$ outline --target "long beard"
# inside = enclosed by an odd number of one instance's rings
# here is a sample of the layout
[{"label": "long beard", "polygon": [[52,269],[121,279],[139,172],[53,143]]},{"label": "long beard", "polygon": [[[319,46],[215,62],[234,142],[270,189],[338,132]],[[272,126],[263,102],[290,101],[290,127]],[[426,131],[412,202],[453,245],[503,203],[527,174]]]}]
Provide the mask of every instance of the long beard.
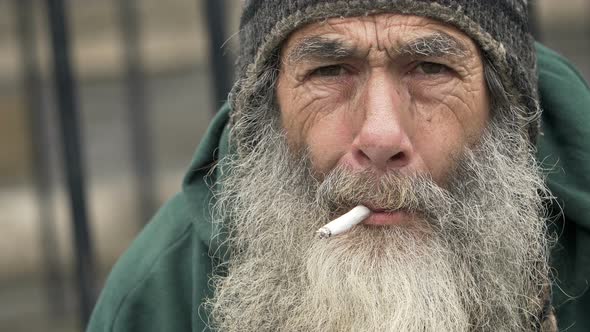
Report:
[{"label": "long beard", "polygon": [[[467,150],[456,158],[456,167],[450,171],[443,188],[425,176],[403,176],[394,172],[378,178],[369,172],[355,173],[339,168],[319,180],[305,154],[293,152],[286,143],[276,118],[260,127],[257,141],[248,154],[225,159],[221,168],[229,173],[220,184],[214,216],[229,249],[229,259],[216,268],[213,279],[216,294],[205,303],[212,327],[221,331],[529,331],[535,328],[541,308],[541,292],[547,283],[545,224],[542,206],[543,181],[537,173],[525,139],[493,121],[476,148]],[[377,228],[360,225],[348,233],[326,240],[318,240],[313,233],[338,213],[360,201],[379,202],[379,206],[410,211],[419,217],[409,225]]]}]

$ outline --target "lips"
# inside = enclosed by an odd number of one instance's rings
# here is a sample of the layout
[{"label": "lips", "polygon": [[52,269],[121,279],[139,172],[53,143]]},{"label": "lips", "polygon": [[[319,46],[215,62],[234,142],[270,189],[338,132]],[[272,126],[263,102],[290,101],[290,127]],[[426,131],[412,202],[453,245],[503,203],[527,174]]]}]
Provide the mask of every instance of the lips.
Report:
[{"label": "lips", "polygon": [[402,210],[389,211],[385,209],[381,208],[376,208],[369,206],[367,206],[372,212],[370,216],[366,218],[362,223],[366,225],[377,226],[388,226],[403,225],[408,224],[412,219],[412,215],[408,211]]}]

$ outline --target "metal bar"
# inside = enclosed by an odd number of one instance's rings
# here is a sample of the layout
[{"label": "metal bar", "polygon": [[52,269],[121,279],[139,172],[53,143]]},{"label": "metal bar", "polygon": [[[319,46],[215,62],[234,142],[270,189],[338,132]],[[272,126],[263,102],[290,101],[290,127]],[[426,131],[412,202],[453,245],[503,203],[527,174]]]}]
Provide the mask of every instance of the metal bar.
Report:
[{"label": "metal bar", "polygon": [[209,57],[212,68],[212,72],[214,85],[214,89],[215,107],[214,112],[225,102],[232,85],[232,68],[229,58],[223,52],[222,48],[226,39],[225,24],[225,0],[206,0],[204,3],[206,16],[208,36],[210,41]]},{"label": "metal bar", "polygon": [[146,101],[147,97],[140,42],[141,38],[141,31],[138,13],[138,4],[136,0],[119,0],[119,22],[122,35],[122,42],[124,51],[125,77],[127,93],[128,117],[129,130],[133,160],[133,165],[139,202],[139,216],[142,227],[150,219],[158,205],[153,157],[153,149],[150,120],[150,110]]},{"label": "metal bar", "polygon": [[60,270],[60,260],[58,252],[57,238],[52,200],[52,189],[50,177],[50,165],[47,144],[49,135],[46,125],[46,117],[44,113],[42,85],[39,66],[38,53],[34,28],[33,5],[32,0],[18,0],[14,2],[16,6],[17,29],[23,72],[23,79],[22,83],[29,120],[31,139],[32,176],[35,188],[35,197],[38,204],[38,217],[40,229],[41,254],[44,273],[47,307],[51,317],[63,317],[65,313],[65,290],[63,274]]},{"label": "metal bar", "polygon": [[77,283],[79,299],[80,320],[82,325],[86,326],[95,301],[95,266],[87,215],[84,171],[82,162],[80,131],[78,120],[77,94],[71,67],[69,38],[67,24],[68,20],[63,0],[46,0],[47,9],[53,53],[53,66],[61,134],[66,172],[66,176],[72,215]]}]

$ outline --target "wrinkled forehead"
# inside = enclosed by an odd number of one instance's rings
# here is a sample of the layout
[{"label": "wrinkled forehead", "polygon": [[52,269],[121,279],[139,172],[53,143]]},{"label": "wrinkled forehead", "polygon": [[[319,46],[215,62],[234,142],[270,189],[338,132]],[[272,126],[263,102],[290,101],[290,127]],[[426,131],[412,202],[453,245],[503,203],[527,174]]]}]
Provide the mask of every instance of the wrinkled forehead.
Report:
[{"label": "wrinkled forehead", "polygon": [[318,52],[333,52],[336,56],[345,49],[354,50],[360,53],[368,52],[374,50],[386,51],[391,54],[396,54],[413,51],[425,53],[422,56],[436,56],[438,52],[450,55],[468,57],[480,57],[480,50],[474,41],[468,36],[457,28],[435,20],[419,16],[395,14],[379,14],[375,15],[340,18],[333,18],[309,24],[298,29],[289,35],[282,45],[281,54],[290,60],[314,50],[309,48],[316,48]]}]

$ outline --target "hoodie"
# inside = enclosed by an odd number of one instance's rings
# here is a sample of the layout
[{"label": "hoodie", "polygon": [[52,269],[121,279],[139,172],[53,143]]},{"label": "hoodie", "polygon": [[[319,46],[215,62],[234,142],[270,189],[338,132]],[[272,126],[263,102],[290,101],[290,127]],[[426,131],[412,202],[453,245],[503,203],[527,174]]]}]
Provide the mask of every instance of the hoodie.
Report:
[{"label": "hoodie", "polygon": [[[228,153],[228,122],[230,110],[226,104],[212,121],[196,152],[183,182],[182,191],[169,200],[142,231],[115,265],[109,276],[92,315],[87,332],[208,331],[207,315],[202,306],[203,300],[213,294],[209,280],[214,265],[224,259],[218,253],[223,251],[211,221],[210,207],[214,204],[212,190],[220,175],[213,166]],[[537,145],[537,157],[547,171],[546,181],[556,199],[549,207],[553,218],[549,229],[560,237],[551,252],[551,264],[554,269],[553,304],[556,309],[559,328],[570,332],[590,331],[590,293],[587,288],[590,277],[590,88],[577,71],[564,59],[544,46],[537,44],[539,87],[542,109],[542,132]]]}]

